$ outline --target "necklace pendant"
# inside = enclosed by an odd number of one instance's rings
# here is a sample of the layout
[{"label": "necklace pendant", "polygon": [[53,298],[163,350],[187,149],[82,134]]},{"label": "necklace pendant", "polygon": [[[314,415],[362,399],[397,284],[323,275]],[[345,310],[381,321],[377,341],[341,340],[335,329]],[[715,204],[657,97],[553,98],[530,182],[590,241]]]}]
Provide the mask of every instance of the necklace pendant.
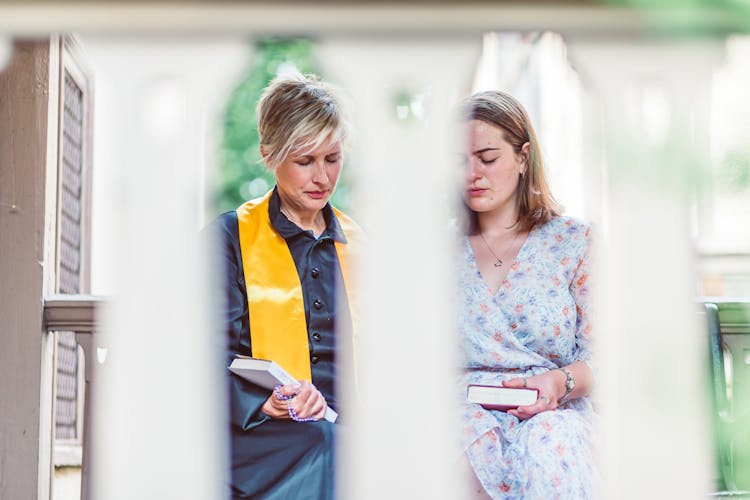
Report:
[{"label": "necklace pendant", "polygon": [[495,267],[499,268],[503,266],[503,263],[501,259],[496,259],[498,260],[494,263],[494,267]]}]

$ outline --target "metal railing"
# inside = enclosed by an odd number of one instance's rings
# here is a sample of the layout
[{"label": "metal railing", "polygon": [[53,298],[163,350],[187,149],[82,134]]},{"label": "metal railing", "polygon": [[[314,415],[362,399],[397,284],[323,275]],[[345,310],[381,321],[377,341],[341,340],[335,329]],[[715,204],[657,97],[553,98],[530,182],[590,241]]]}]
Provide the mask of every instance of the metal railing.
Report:
[{"label": "metal railing", "polygon": [[714,434],[719,480],[721,491],[714,492],[711,496],[717,498],[750,498],[748,489],[747,462],[748,451],[746,438],[747,434],[746,427],[750,414],[748,413],[747,386],[749,373],[746,353],[750,347],[750,301],[743,298],[707,297],[702,300],[704,304],[711,351],[711,369],[714,409]]}]

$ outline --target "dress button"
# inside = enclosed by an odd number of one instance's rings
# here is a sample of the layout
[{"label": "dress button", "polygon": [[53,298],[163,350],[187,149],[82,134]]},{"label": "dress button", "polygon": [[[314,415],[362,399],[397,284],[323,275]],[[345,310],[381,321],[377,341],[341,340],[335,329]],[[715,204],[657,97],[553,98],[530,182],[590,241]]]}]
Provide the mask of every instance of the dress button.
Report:
[{"label": "dress button", "polygon": [[320,273],[318,268],[314,268],[311,270],[311,274],[312,278],[318,278]]},{"label": "dress button", "polygon": [[319,359],[317,356],[313,355],[312,357],[311,355],[311,363],[316,365]]},{"label": "dress button", "polygon": [[313,303],[314,308],[318,310],[322,309],[323,305],[323,304],[320,300],[316,299]]},{"label": "dress button", "polygon": [[320,342],[322,338],[322,337],[319,332],[314,332],[312,336],[313,340],[317,342]]}]

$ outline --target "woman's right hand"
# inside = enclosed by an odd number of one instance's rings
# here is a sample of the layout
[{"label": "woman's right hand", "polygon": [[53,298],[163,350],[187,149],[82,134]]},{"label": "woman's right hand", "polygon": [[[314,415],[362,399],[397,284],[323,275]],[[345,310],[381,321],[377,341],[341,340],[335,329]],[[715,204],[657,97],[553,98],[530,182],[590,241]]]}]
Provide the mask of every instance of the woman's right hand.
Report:
[{"label": "woman's right hand", "polygon": [[280,388],[280,392],[284,396],[293,398],[287,400],[279,399],[274,391],[264,404],[261,411],[273,418],[280,419],[291,419],[289,408],[290,403],[296,414],[299,419],[310,419],[319,420],[324,417],[327,406],[326,400],[312,383],[305,381],[298,381],[300,382],[285,385]]}]

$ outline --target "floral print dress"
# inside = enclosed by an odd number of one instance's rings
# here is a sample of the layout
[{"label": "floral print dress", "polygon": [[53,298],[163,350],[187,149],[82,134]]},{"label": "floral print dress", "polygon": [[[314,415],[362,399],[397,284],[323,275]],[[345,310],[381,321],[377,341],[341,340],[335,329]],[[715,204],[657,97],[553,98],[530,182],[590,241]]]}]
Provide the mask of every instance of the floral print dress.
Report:
[{"label": "floral print dress", "polygon": [[590,440],[594,415],[589,398],[569,400],[555,410],[542,412],[524,421],[504,412],[488,410],[465,400],[467,384],[500,385],[502,380],[534,375],[579,361],[592,362],[591,327],[589,320],[589,264],[590,226],[572,217],[555,217],[546,224],[533,227],[499,289],[494,296],[481,277],[468,239],[464,236],[459,281],[461,300],[459,316],[463,366],[459,388],[461,392],[461,446],[480,482],[491,497],[497,499],[583,499],[595,497],[593,490],[594,475]]}]

